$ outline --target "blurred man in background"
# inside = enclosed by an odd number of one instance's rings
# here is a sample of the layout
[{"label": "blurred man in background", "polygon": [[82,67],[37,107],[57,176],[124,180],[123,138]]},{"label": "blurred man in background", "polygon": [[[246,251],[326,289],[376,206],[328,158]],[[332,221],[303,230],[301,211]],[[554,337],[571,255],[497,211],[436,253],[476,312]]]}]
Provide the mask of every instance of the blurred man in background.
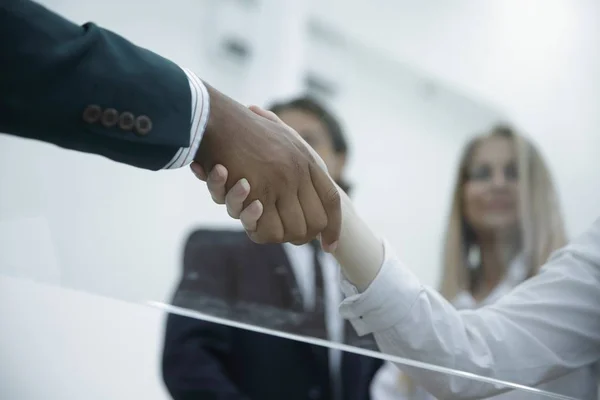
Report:
[{"label": "blurred man in background", "polygon": [[[336,262],[331,255],[322,251],[317,242],[296,246],[289,244],[255,245],[244,232],[200,230],[191,234],[185,248],[183,276],[173,301],[175,305],[234,320],[288,332],[362,347],[374,348],[372,337],[359,338],[339,314],[337,308],[342,299]],[[175,400],[192,399],[209,399],[304,400],[309,399],[356,400],[369,398],[369,383],[380,364],[378,360],[263,334],[171,314],[167,321],[163,361],[164,382]],[[348,152],[346,140],[339,123],[331,113],[312,98],[299,98],[292,101],[275,105],[270,109],[300,134],[324,160],[331,175],[345,191],[350,189],[342,177]]]}]

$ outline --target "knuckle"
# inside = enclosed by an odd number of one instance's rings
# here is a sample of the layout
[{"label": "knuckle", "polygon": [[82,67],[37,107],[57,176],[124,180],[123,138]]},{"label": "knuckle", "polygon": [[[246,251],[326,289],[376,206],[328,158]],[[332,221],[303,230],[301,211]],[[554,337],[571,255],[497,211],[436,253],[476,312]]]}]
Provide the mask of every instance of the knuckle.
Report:
[{"label": "knuckle", "polygon": [[297,237],[301,238],[306,239],[308,234],[308,230],[307,230],[306,226],[302,226],[298,231],[297,233]]},{"label": "knuckle", "polygon": [[239,219],[239,216],[237,212],[229,207],[227,207],[227,212],[230,217],[234,219]]},{"label": "knuckle", "polygon": [[272,193],[272,185],[269,183],[264,184],[261,191],[262,194],[265,199],[269,199]]},{"label": "knuckle", "polygon": [[270,243],[281,243],[284,241],[285,237],[283,230],[274,231],[270,232],[269,231],[268,238]]},{"label": "knuckle", "polygon": [[220,204],[220,205],[225,203],[224,199],[221,198],[215,195],[211,195],[212,199],[216,204]]},{"label": "knuckle", "polygon": [[328,224],[328,221],[326,217],[321,219],[320,219],[317,224],[316,227],[317,232],[320,233],[325,230]]},{"label": "knuckle", "polygon": [[325,196],[324,203],[325,207],[332,206],[337,206],[340,204],[341,198],[340,194],[338,190],[334,185],[333,187],[328,190]]},{"label": "knuckle", "polygon": [[305,243],[317,237],[317,235],[322,231],[315,228],[314,228],[307,231],[306,240],[304,241]]},{"label": "knuckle", "polygon": [[307,236],[314,237],[323,231],[327,227],[328,221],[327,216],[323,213],[318,213],[315,218],[311,218],[307,224]]},{"label": "knuckle", "polygon": [[284,242],[284,234],[282,230],[277,229],[273,230],[264,225],[262,226],[258,226],[256,230],[252,234],[251,239],[259,244],[280,243]]},{"label": "knuckle", "polygon": [[223,189],[222,186],[223,185],[220,185],[215,182],[210,178],[209,178],[206,183],[207,186],[210,192],[214,193],[218,193],[219,191]]},{"label": "knuckle", "polygon": [[308,235],[308,231],[306,227],[301,227],[296,229],[292,232],[287,232],[284,236],[283,241],[288,242],[300,242],[303,244],[309,241]]},{"label": "knuckle", "polygon": [[253,222],[250,220],[248,218],[244,213],[241,213],[239,219],[245,231],[250,232],[251,232],[255,231],[255,227]]},{"label": "knuckle", "polygon": [[303,177],[305,173],[305,168],[304,163],[301,162],[299,157],[297,156],[299,155],[293,155],[290,159],[290,165],[291,171],[295,178],[298,179]]},{"label": "knuckle", "polygon": [[289,190],[290,188],[297,187],[307,173],[306,164],[298,154],[293,154],[288,156],[282,156],[277,164],[277,168],[272,168],[274,179],[277,183],[277,188],[283,190]]},{"label": "knuckle", "polygon": [[257,232],[258,240],[261,242],[256,242],[262,244],[267,244],[282,243],[284,239],[283,235],[281,234],[270,232]]},{"label": "knuckle", "polygon": [[239,198],[234,195],[230,194],[228,194],[225,198],[225,204],[227,205],[228,211],[236,212],[238,210],[242,207],[242,202]]},{"label": "knuckle", "polygon": [[254,231],[256,230],[257,221],[255,217],[254,219],[247,210],[243,210],[239,215],[240,219],[244,226]]},{"label": "knuckle", "polygon": [[260,193],[259,198],[259,199],[263,204],[267,206],[273,204],[275,201],[275,195],[273,185],[269,182],[267,182],[261,186],[259,193]]},{"label": "knuckle", "polygon": [[340,194],[337,188],[338,187],[332,186],[333,187],[329,189],[327,193],[327,200],[331,203],[338,203],[340,200]]},{"label": "knuckle", "polygon": [[260,244],[265,244],[263,243],[261,235],[257,232],[250,232],[246,231],[247,234],[250,239],[251,240],[255,243]]},{"label": "knuckle", "polygon": [[255,231],[251,233],[251,239],[255,242],[259,244],[264,244],[273,243],[274,238],[273,233],[263,228],[259,228]]}]

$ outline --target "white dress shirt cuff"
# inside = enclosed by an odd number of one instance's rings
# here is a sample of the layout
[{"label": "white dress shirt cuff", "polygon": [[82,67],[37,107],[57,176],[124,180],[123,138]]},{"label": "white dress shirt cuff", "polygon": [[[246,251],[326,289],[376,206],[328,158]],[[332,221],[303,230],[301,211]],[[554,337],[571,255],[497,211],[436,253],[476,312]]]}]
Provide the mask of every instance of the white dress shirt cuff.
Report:
[{"label": "white dress shirt cuff", "polygon": [[188,79],[191,92],[191,105],[190,142],[189,146],[180,148],[164,169],[174,169],[183,167],[191,164],[196,154],[198,149],[209,118],[210,104],[208,92],[204,84],[193,72],[186,68],[182,68]]},{"label": "white dress shirt cuff", "polygon": [[395,255],[388,242],[384,240],[384,259],[383,264],[376,277],[366,290],[362,293],[353,285],[342,276],[341,288],[346,297],[340,305],[340,312],[343,317],[349,320],[359,335],[364,335],[390,328],[399,323],[411,310],[423,288],[417,277],[407,268],[403,266]]}]

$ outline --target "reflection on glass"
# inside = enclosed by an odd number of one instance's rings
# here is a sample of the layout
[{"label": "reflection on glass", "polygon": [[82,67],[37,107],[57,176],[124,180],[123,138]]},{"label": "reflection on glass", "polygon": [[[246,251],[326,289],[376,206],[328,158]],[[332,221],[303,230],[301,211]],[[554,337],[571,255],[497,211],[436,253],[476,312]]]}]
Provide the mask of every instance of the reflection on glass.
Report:
[{"label": "reflection on glass", "polygon": [[[507,396],[513,396],[524,399],[548,398],[570,400],[575,400],[576,398],[542,390],[524,385],[492,378],[438,365],[400,357],[378,351],[369,350],[354,346],[350,346],[320,339],[292,334],[279,330],[273,330],[256,325],[248,324],[214,316],[160,302],[148,302],[150,306],[169,312],[172,319],[174,316],[185,317],[187,321],[200,320],[215,326],[230,327],[245,331],[257,333],[256,337],[263,337],[280,338],[290,341],[314,345],[312,351],[318,352],[317,348],[322,347],[337,351],[342,351],[350,355],[355,354],[369,357],[376,360],[385,360],[402,368],[413,367],[414,371],[421,370],[427,371],[428,375],[433,376],[437,373],[442,380],[452,377],[466,378],[465,381],[472,380],[476,382],[481,382],[493,385],[496,389],[517,390],[508,392]],[[409,396],[419,398],[433,398],[423,388],[412,391]],[[405,388],[406,381],[399,380],[400,388]],[[163,368],[168,367],[168,361],[163,359]],[[392,370],[394,379],[398,377],[397,370]],[[309,393],[319,393],[318,398],[322,392],[320,389]],[[464,394],[454,396],[457,398],[468,397]],[[372,396],[381,396],[383,393],[373,393]],[[184,365],[177,362],[177,366],[184,367]],[[193,366],[186,366],[186,372],[190,372],[188,368]],[[165,381],[170,379],[169,375],[165,377]],[[397,392],[391,395],[397,396]],[[383,395],[388,396],[384,391]]]}]

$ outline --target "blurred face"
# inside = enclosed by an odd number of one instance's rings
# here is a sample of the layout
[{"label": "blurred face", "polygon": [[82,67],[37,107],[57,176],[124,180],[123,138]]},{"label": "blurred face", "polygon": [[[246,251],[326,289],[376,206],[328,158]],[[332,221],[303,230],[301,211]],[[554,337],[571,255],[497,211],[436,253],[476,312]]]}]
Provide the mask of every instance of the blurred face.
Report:
[{"label": "blurred face", "polygon": [[518,176],[515,146],[512,139],[500,137],[489,137],[480,142],[475,149],[467,171],[467,179],[463,187],[463,204],[465,218],[476,234],[494,234],[509,233],[518,228],[519,220],[519,199]]},{"label": "blurred face", "polygon": [[278,114],[281,120],[299,133],[303,138],[319,155],[324,161],[333,179],[337,181],[341,178],[342,173],[345,162],[345,155],[336,153],[333,144],[326,127],[318,118],[311,113],[295,109],[287,109]]}]

